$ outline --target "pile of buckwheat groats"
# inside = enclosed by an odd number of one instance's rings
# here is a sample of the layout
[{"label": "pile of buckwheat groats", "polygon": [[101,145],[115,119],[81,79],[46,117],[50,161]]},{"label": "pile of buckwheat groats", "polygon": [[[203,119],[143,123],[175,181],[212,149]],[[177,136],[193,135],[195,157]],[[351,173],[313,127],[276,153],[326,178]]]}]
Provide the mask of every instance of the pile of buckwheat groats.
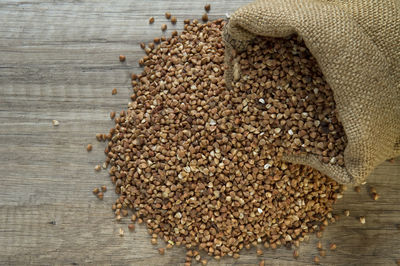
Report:
[{"label": "pile of buckwheat groats", "polygon": [[[134,222],[145,223],[155,245],[159,237],[167,243],[166,249],[183,245],[188,249],[186,261],[188,265],[194,259],[206,265],[202,251],[216,259],[228,255],[238,259],[240,250],[259,244],[275,249],[279,246],[299,246],[309,232],[322,231],[328,223],[338,219],[331,213],[333,204],[342,191],[342,186],[310,167],[285,163],[279,160],[283,153],[297,154],[306,152],[318,155],[323,162],[343,165],[343,152],[346,142],[342,127],[336,117],[332,93],[324,80],[315,60],[297,37],[259,40],[244,52],[237,54],[235,68],[240,67],[240,75],[236,74],[233,91],[226,88],[224,78],[224,47],[221,35],[225,21],[221,19],[201,25],[197,20],[185,22],[184,31],[180,34],[174,32],[171,38],[155,39],[155,43],[143,47],[147,54],[139,63],[145,68],[141,75],[132,74],[133,93],[127,110],[119,114],[111,113],[111,119],[115,119],[115,127],[107,134],[97,134],[98,140],[109,140],[105,152],[107,156],[104,166],[109,168],[109,173],[119,197],[112,207],[118,220],[132,214],[129,229],[134,230]],[[293,256],[299,256],[296,249]],[[102,193],[98,188],[94,193]],[[160,254],[165,254],[161,247]]]},{"label": "pile of buckwheat groats", "polygon": [[341,124],[337,118],[333,93],[329,86],[325,81],[316,61],[299,37],[294,36],[286,39],[266,38],[260,38],[254,41],[254,45],[248,46],[247,50],[235,56],[234,63],[234,90],[232,95],[247,98],[246,105],[250,111],[246,114],[254,120],[249,122],[264,131],[265,135],[263,139],[259,144],[265,147],[271,158],[278,159],[285,153],[298,155],[304,153],[317,155],[321,162],[344,166],[343,152],[347,141]]}]

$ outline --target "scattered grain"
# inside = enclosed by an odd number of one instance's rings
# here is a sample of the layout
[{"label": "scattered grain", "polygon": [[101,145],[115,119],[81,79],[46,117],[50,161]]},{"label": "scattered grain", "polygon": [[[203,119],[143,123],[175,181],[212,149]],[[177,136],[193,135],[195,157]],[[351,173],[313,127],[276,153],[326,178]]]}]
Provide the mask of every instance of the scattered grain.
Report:
[{"label": "scattered grain", "polygon": [[174,16],[171,17],[171,22],[172,24],[176,24],[177,20],[178,19]]},{"label": "scattered grain", "polygon": [[130,231],[134,231],[135,229],[135,225],[132,223],[131,222],[128,226],[128,228]]},{"label": "scattered grain", "polygon": [[160,255],[164,255],[165,253],[165,249],[163,248],[159,248],[158,250]]},{"label": "scattered grain", "polygon": [[319,254],[321,257],[325,257],[326,255],[326,251],[325,250],[321,250],[320,249]]},{"label": "scattered grain", "polygon": [[97,197],[101,200],[102,200],[104,195],[103,196],[103,192],[99,192],[98,194],[97,192]]},{"label": "scattered grain", "polygon": [[86,146],[86,150],[89,151],[87,152],[92,151],[93,146],[91,145],[93,144],[89,144]]}]

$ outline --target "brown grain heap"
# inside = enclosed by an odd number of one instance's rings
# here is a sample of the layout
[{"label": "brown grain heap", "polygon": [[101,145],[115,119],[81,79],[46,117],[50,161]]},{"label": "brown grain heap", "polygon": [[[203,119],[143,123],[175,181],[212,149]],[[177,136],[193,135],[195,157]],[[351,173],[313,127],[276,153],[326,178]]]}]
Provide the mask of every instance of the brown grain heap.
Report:
[{"label": "brown grain heap", "polygon": [[[127,209],[134,211],[131,221],[144,221],[155,242],[158,236],[170,245],[185,245],[197,260],[202,260],[197,250],[202,250],[218,259],[226,255],[238,258],[240,250],[253,244],[261,243],[272,248],[304,240],[305,234],[318,230],[325,220],[331,217],[332,206],[341,190],[337,183],[309,167],[284,163],[275,160],[275,156],[280,153],[279,145],[298,139],[303,142],[305,135],[316,132],[316,144],[322,141],[320,128],[325,129],[322,118],[331,114],[333,110],[321,117],[321,125],[307,127],[308,118],[320,115],[320,103],[330,99],[320,79],[316,79],[319,93],[311,92],[317,102],[312,109],[297,107],[307,103],[308,90],[295,88],[291,91],[281,83],[281,72],[271,82],[271,87],[283,86],[274,96],[268,89],[263,91],[239,86],[233,91],[226,90],[224,78],[224,48],[221,36],[224,20],[218,20],[201,25],[196,21],[185,25],[185,30],[179,35],[170,38],[147,51],[147,55],[140,61],[145,70],[132,82],[134,89],[128,109],[116,117],[111,139],[105,150],[107,156],[106,163],[110,165],[109,173],[119,197],[113,207],[116,216],[127,215]],[[285,96],[298,98],[295,107],[290,105],[288,114],[280,113],[281,107],[278,103]],[[284,149],[296,151],[297,144]],[[301,132],[311,128],[318,129],[305,134]],[[296,62],[287,62],[289,67],[300,63]],[[293,131],[293,136],[287,132],[289,128]],[[299,74],[296,70],[294,78]]]},{"label": "brown grain heap", "polygon": [[343,153],[347,142],[342,125],[337,119],[332,91],[324,79],[316,61],[299,37],[293,36],[289,38],[282,39],[272,38],[259,38],[243,52],[235,56],[233,69],[234,83],[234,92],[240,94],[251,94],[248,106],[254,109],[253,115],[259,119],[265,134],[263,142],[274,161],[278,160],[285,154],[293,155],[312,154],[319,156],[319,160],[324,163],[344,165],[344,158]]}]

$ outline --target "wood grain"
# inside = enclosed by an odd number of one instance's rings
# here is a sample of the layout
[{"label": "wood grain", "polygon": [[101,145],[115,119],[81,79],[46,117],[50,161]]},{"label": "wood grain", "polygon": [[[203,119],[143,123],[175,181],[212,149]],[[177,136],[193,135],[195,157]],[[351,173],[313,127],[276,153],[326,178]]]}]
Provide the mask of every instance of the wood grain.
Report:
[{"label": "wood grain", "polygon": [[[14,1],[2,0],[0,7],[0,265],[66,265],[70,264],[77,265],[178,265],[184,262],[184,248],[174,248],[163,256],[158,255],[157,247],[151,245],[144,226],[138,226],[135,233],[128,232],[125,221],[118,223],[114,221],[111,206],[116,197],[114,191],[107,192],[103,201],[98,200],[90,193],[93,188],[104,184],[112,188],[106,170],[96,174],[92,168],[104,159],[104,143],[98,143],[94,137],[97,132],[105,133],[113,125],[108,116],[111,110],[119,111],[127,106],[130,93],[129,77],[131,72],[140,72],[137,62],[143,54],[138,44],[142,41],[148,42],[161,34],[160,25],[166,22],[163,13],[169,11],[179,19],[176,27],[168,23],[167,35],[174,29],[181,30],[184,18],[201,18],[206,1],[148,1],[142,0],[78,1]],[[335,252],[327,252],[327,257],[320,261],[325,265],[394,265],[396,259],[400,259],[400,231],[395,228],[400,222],[400,159],[393,164],[385,163],[378,167],[369,179],[369,184],[373,185],[382,197],[374,203],[365,191],[365,186],[359,195],[350,189],[334,208],[338,214],[345,208],[350,209],[351,215],[328,227],[322,240],[326,247],[332,240],[338,247]],[[317,251],[315,247],[316,238],[312,237],[310,242],[300,246],[300,256],[297,261],[292,258],[292,251],[283,248],[275,251],[265,251],[264,257],[268,265],[309,265]],[[227,1],[219,0],[211,2],[210,19],[222,17],[248,1]],[[242,252],[239,260],[224,258],[219,262],[212,260],[209,265],[256,265],[260,260],[253,249]],[[367,223],[363,226],[355,218],[360,215],[366,215]],[[127,61],[121,64],[118,60],[119,53],[127,56]],[[84,147],[89,143],[93,143],[93,151],[88,154]],[[118,230],[122,227],[126,232],[124,237],[118,237]],[[148,25],[149,16],[154,16],[156,20],[153,25]],[[60,122],[59,127],[53,127],[51,122],[54,118]],[[118,88],[118,95],[111,96],[112,88]]]}]

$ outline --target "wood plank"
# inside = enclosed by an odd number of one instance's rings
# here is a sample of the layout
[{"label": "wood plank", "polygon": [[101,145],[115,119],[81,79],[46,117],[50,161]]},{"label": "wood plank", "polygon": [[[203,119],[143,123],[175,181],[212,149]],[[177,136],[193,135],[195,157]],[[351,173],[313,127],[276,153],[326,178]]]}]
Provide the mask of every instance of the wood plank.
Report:
[{"label": "wood plank", "polygon": [[[156,36],[161,36],[160,24],[166,23],[163,13],[169,11],[178,17],[177,26],[169,25],[168,34],[174,29],[181,30],[183,18],[201,18],[206,1],[173,0],[169,1],[122,0],[96,1],[53,1],[49,0],[31,1],[11,1],[5,0],[0,3],[0,97],[0,265],[39,264],[37,265],[68,264],[175,265],[184,263],[184,248],[174,248],[163,256],[158,255],[157,246],[152,246],[144,226],[138,226],[135,233],[127,233],[127,221],[114,222],[111,206],[116,197],[114,191],[107,192],[103,201],[98,200],[90,193],[93,188],[104,184],[112,188],[106,172],[95,173],[93,167],[104,159],[104,143],[98,143],[94,137],[95,133],[108,131],[112,124],[108,116],[111,110],[118,111],[126,107],[131,90],[129,79],[131,71],[140,72],[137,61],[143,54],[138,44],[142,41],[149,42]],[[393,164],[385,163],[378,167],[369,180],[382,196],[377,202],[373,202],[364,190],[359,195],[350,189],[335,207],[335,212],[341,213],[344,208],[350,209],[351,217],[343,217],[339,222],[328,227],[322,240],[326,246],[331,240],[338,244],[337,251],[328,253],[321,264],[332,265],[359,265],[394,264],[395,259],[400,259],[400,231],[395,226],[400,223],[400,159]],[[300,249],[300,257],[296,262],[292,257],[292,251],[283,248],[275,251],[266,251],[264,257],[268,265],[309,265],[317,252],[315,245],[316,239],[312,237],[310,243],[304,243]],[[248,1],[242,0],[229,1],[217,0],[211,3],[210,19],[222,17]],[[218,262],[213,259],[209,265],[255,265],[260,260],[253,249],[243,251],[239,260],[225,258]],[[366,215],[367,223],[363,226],[355,218],[360,215]],[[86,143],[93,143],[94,149],[89,155],[85,149]],[[125,54],[128,58],[124,64],[118,61],[118,54]],[[60,127],[54,128],[51,123],[54,118],[60,121]],[[126,232],[125,237],[119,237],[117,231],[122,227]],[[157,19],[153,25],[148,25],[148,19],[151,15]],[[118,88],[118,94],[111,97],[111,89]]]}]

